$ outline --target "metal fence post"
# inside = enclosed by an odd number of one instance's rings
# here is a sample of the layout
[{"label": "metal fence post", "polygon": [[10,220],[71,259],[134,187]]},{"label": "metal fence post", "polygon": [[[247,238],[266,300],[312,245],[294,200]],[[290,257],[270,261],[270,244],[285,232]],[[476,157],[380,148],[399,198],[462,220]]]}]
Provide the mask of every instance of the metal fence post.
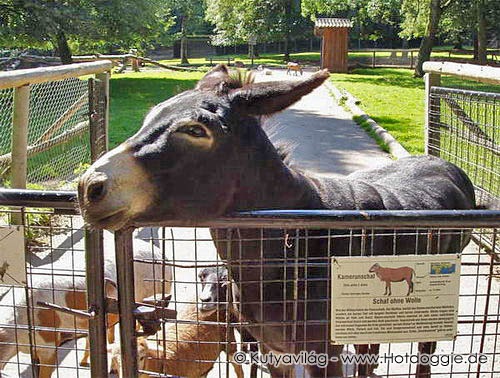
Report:
[{"label": "metal fence post", "polygon": [[429,155],[440,156],[440,131],[439,127],[440,117],[440,98],[432,98],[431,88],[434,86],[439,86],[441,81],[441,77],[439,74],[431,73],[426,73],[424,77],[425,85],[425,153]]},{"label": "metal fence post", "polygon": [[[104,272],[103,231],[97,230],[85,230],[86,271],[87,283],[87,297],[90,311],[95,315],[89,321],[89,329],[91,372],[91,377],[106,377],[108,373],[107,361],[106,302]],[[108,92],[108,74],[96,74],[99,80],[89,79],[89,119],[91,162],[95,161],[107,151]]]},{"label": "metal fence post", "polygon": [[115,231],[115,248],[117,272],[118,295],[118,299],[120,323],[119,322],[122,363],[121,366],[123,377],[132,378],[137,376],[138,365],[137,362],[137,344],[135,330],[135,321],[134,312],[135,308],[134,281],[133,248],[133,237],[132,239],[133,228]]},{"label": "metal fence post", "polygon": [[104,265],[103,242],[103,232],[99,230],[91,230],[85,229],[85,236],[86,271],[87,283],[87,299],[89,306],[89,312],[95,315],[89,321],[89,327],[90,363],[91,377],[106,377],[108,373],[107,360],[106,304],[105,297]]},{"label": "metal fence post", "polygon": [[108,150],[108,137],[109,103],[109,74],[105,73],[96,75],[97,79],[89,79],[89,121],[90,139],[91,161],[94,162],[103,154]]},{"label": "metal fence post", "polygon": [[[14,88],[12,125],[12,146],[11,175],[11,187],[18,189],[25,189],[27,181],[27,158],[28,136],[30,89],[29,84],[24,86]],[[22,213],[13,213],[10,221],[14,224],[23,224]]]},{"label": "metal fence post", "polygon": [[100,91],[100,95],[101,93],[100,99],[102,102],[103,132],[105,136],[105,146],[106,152],[109,148],[108,141],[107,135],[108,137],[109,119],[109,86],[110,72],[104,72],[96,75],[96,79],[99,81],[101,90]]}]

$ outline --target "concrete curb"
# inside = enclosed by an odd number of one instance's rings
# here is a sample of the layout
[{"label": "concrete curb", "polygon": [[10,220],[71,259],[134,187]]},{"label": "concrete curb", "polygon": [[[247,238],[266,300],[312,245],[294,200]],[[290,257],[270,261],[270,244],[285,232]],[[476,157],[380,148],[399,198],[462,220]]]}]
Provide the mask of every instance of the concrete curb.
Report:
[{"label": "concrete curb", "polygon": [[388,132],[388,131],[379,125],[357,105],[360,101],[346,91],[342,92],[328,80],[324,83],[328,89],[336,100],[340,103],[341,99],[345,98],[345,104],[350,112],[355,116],[358,116],[365,120],[369,125],[372,131],[387,145],[391,154],[398,159],[412,155]]}]

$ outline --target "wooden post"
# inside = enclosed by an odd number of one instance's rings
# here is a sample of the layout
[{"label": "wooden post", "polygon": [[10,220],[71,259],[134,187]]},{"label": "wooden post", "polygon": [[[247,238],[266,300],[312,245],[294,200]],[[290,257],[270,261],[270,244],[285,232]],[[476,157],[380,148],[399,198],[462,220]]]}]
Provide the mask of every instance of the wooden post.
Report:
[{"label": "wooden post", "polygon": [[431,97],[431,88],[434,86],[439,86],[441,81],[441,75],[434,73],[426,73],[424,77],[425,85],[425,153],[429,155],[440,156],[440,132],[439,128],[440,114],[440,100]]},{"label": "wooden post", "polygon": [[376,53],[374,49],[372,59],[372,68],[376,68],[375,67]]},{"label": "wooden post", "polygon": [[410,69],[413,69],[414,59],[413,51],[410,51]]},{"label": "wooden post", "polygon": [[132,67],[133,72],[139,72],[139,66],[138,59],[134,57],[132,59],[131,57]]},{"label": "wooden post", "polygon": [[110,72],[103,72],[96,75],[96,79],[102,82],[103,93],[102,93],[105,104],[105,109],[103,113],[103,126],[105,133],[105,152],[109,150],[109,139],[108,141],[109,129],[109,86]]},{"label": "wooden post", "polygon": [[[27,181],[27,158],[28,136],[29,111],[30,89],[30,85],[26,85],[14,88],[13,107],[12,134],[12,152],[11,175],[11,187],[18,189],[25,189]],[[12,224],[23,224],[23,218],[21,213],[12,214]]]}]

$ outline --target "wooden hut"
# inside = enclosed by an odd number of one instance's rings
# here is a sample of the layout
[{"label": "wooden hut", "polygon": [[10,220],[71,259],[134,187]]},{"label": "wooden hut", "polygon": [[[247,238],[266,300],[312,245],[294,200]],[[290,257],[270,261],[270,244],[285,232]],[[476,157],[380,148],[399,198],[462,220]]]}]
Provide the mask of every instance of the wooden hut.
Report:
[{"label": "wooden hut", "polygon": [[326,68],[331,72],[337,72],[344,73],[348,71],[348,63],[347,59],[348,55],[348,29],[352,27],[352,23],[350,20],[341,18],[318,18],[315,23],[315,35],[322,37],[321,54],[321,67]]}]

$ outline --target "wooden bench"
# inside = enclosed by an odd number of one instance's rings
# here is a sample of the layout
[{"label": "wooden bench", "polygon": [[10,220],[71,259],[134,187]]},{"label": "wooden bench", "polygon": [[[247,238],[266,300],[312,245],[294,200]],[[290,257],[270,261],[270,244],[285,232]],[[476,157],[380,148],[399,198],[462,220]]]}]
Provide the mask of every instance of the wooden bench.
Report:
[{"label": "wooden bench", "polygon": [[230,57],[224,58],[219,58],[210,56],[205,58],[205,61],[209,61],[211,66],[212,65],[215,64],[212,62],[227,62],[228,65],[231,65],[231,62],[235,60],[235,59]]}]

